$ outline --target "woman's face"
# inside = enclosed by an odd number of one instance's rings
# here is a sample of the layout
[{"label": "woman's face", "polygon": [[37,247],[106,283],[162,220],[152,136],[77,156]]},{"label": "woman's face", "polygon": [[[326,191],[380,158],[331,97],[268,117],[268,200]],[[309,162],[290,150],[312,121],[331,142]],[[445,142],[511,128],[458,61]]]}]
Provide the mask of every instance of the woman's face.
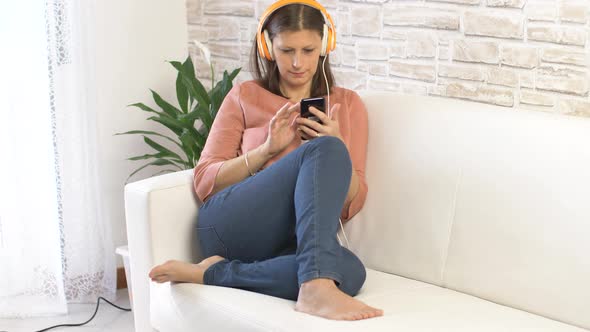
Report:
[{"label": "woman's face", "polygon": [[280,75],[281,85],[290,88],[299,88],[311,83],[311,81],[316,71],[320,55],[321,41],[321,37],[318,32],[311,30],[301,30],[299,31],[285,31],[277,34],[272,41],[274,56]]}]

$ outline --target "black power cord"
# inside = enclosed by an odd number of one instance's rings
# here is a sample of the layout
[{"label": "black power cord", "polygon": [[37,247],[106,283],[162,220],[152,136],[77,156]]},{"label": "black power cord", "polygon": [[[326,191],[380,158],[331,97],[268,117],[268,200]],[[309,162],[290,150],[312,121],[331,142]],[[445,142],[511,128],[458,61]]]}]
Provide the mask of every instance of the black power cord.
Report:
[{"label": "black power cord", "polygon": [[118,309],[125,311],[131,311],[131,309],[123,308],[116,305],[106,299],[100,296],[97,300],[97,304],[93,315],[85,322],[77,324],[63,324],[52,326],[35,332],[42,332],[50,330],[59,327],[70,327],[81,326],[86,324],[90,322],[96,315],[97,314],[100,302],[101,299],[105,301]]}]

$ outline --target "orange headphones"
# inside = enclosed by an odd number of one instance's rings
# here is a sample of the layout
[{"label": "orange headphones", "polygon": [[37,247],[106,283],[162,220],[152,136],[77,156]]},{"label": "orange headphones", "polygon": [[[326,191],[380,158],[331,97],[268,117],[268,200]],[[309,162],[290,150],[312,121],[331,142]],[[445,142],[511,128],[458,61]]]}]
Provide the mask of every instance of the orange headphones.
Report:
[{"label": "orange headphones", "polygon": [[269,16],[280,8],[290,4],[301,4],[309,6],[320,11],[324,17],[324,21],[326,22],[323,27],[323,35],[320,55],[325,56],[336,48],[336,38],[335,27],[332,19],[324,7],[315,1],[313,0],[279,0],[267,8],[261,17],[259,23],[256,36],[257,40],[257,45],[259,54],[269,61],[273,61],[274,57],[272,53],[272,44],[267,30],[263,29]]}]

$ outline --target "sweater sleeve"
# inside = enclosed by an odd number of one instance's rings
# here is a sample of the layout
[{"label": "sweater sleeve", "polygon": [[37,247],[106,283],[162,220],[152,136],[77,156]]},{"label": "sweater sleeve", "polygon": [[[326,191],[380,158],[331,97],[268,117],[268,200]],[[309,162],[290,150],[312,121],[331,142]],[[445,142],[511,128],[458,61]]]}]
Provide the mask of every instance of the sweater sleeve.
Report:
[{"label": "sweater sleeve", "polygon": [[214,187],[217,174],[224,162],[237,157],[244,130],[244,119],[242,109],[240,102],[240,85],[235,85],[226,96],[216,115],[205,145],[199,160],[194,170],[194,188],[199,199],[204,202],[208,199],[212,192]]},{"label": "sweater sleeve", "polygon": [[360,211],[364,204],[368,190],[367,182],[365,178],[366,158],[368,139],[368,117],[366,109],[360,97],[353,91],[349,101],[351,127],[349,145],[349,152],[352,162],[352,169],[356,172],[358,179],[359,187],[357,192],[353,199],[343,208],[341,215],[342,220],[346,221],[350,219]]}]

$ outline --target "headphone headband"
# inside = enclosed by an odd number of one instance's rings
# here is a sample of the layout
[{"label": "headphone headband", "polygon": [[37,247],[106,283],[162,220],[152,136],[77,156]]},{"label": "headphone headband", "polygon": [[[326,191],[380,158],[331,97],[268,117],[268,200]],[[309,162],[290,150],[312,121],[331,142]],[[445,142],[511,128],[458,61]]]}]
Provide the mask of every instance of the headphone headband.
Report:
[{"label": "headphone headband", "polygon": [[326,48],[322,50],[322,56],[326,55],[336,47],[336,36],[334,23],[331,17],[324,7],[315,0],[279,0],[268,7],[262,15],[259,22],[256,36],[257,40],[257,45],[259,54],[269,60],[273,60],[271,45],[268,35],[265,30],[263,30],[267,20],[275,11],[285,6],[292,4],[302,4],[316,9],[320,11],[324,18],[325,24],[328,28],[327,35],[325,29],[323,38],[326,40],[325,45],[321,45]]}]

